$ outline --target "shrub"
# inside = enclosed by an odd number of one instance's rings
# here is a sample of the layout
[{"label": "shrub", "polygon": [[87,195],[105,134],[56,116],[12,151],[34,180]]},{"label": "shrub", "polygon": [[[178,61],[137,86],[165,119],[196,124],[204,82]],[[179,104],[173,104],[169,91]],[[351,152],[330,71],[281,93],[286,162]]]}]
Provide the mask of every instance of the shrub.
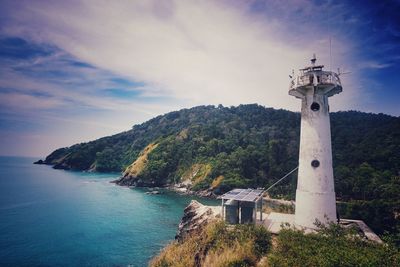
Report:
[{"label": "shrub", "polygon": [[184,266],[188,267],[193,266],[227,267],[244,266],[255,266],[259,259],[269,252],[271,241],[271,236],[264,227],[249,225],[243,225],[229,226],[222,222],[216,222],[208,225],[197,233],[193,233],[181,242],[175,241],[170,244],[155,258],[151,261],[150,265],[154,267],[175,266]]},{"label": "shrub", "polygon": [[318,233],[305,234],[301,230],[285,229],[281,231],[277,238],[276,248],[271,253],[268,257],[268,266],[372,266],[399,266],[400,258],[399,251],[395,248],[387,245],[374,243],[364,240],[354,235],[355,231],[345,229],[337,225],[332,225],[328,227],[322,227]]}]

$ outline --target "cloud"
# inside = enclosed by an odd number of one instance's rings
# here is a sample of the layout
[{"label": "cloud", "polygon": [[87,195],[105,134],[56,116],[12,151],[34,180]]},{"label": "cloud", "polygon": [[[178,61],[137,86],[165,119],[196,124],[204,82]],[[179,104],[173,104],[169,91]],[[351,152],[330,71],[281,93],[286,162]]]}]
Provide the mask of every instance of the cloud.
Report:
[{"label": "cloud", "polygon": [[3,108],[10,108],[27,109],[47,109],[51,108],[58,107],[64,103],[58,99],[46,97],[35,96],[23,94],[13,93],[0,93],[0,102]]},{"label": "cloud", "polygon": [[[377,98],[373,93],[376,88],[385,88],[378,82],[373,83],[364,77],[366,71],[383,71],[395,65],[396,55],[391,53],[391,59],[369,56],[370,50],[393,51],[398,47],[392,42],[383,42],[375,47],[380,31],[371,33],[376,27],[370,6],[355,9],[345,2],[296,0],[172,1],[4,1],[0,4],[0,122],[5,121],[0,131],[9,140],[18,135],[19,141],[14,144],[22,154],[33,141],[39,145],[30,148],[30,154],[44,154],[55,148],[119,132],[162,113],[201,104],[235,105],[245,103],[257,103],[268,106],[299,111],[300,101],[288,95],[289,73],[306,65],[313,52],[317,54],[318,62],[332,69],[340,68],[353,73],[342,77],[343,93],[330,99],[332,110],[355,109],[373,105]],[[2,146],[12,151],[12,142],[3,141]],[[27,137],[26,131],[32,131],[34,137]],[[11,132],[13,120],[17,130]],[[392,35],[396,35],[397,28],[393,26]]]},{"label": "cloud", "polygon": [[169,103],[168,99],[163,99],[163,105],[158,104],[157,99],[140,96],[142,84],[129,81],[104,70],[98,69],[88,64],[83,64],[64,52],[56,50],[47,55],[35,54],[22,58],[0,57],[0,137],[0,155],[12,155],[45,156],[56,148],[90,140],[128,130],[133,124],[140,123],[168,110],[176,109],[176,104]]},{"label": "cloud", "polygon": [[[287,95],[288,75],[292,69],[303,67],[313,52],[320,52],[322,61],[329,58],[325,54],[329,44],[327,35],[320,36],[316,43],[325,43],[325,48],[299,40],[291,44],[283,32],[282,22],[228,4],[211,1],[165,1],[125,2],[95,2],[85,1],[69,3],[50,2],[44,6],[42,2],[34,2],[23,6],[14,14],[13,19],[19,21],[6,29],[10,33],[24,35],[35,41],[53,44],[77,58],[94,66],[145,84],[141,88],[144,95],[155,97],[171,97],[185,102],[188,106],[200,104],[216,104],[233,105],[257,102],[268,106],[298,110],[299,103]],[[341,54],[346,48],[341,44],[335,51],[337,60],[341,61]],[[306,4],[301,10],[302,14],[313,11]],[[301,1],[298,6],[305,4]]]},{"label": "cloud", "polygon": [[[0,98],[0,103],[17,111],[21,109],[21,100],[26,100],[23,109],[29,109],[33,111],[38,111],[45,109],[67,107],[81,110],[87,108],[99,110],[140,112],[155,116],[160,111],[154,104],[148,105],[146,102],[147,97],[140,97],[143,88],[141,83],[130,82],[107,71],[95,68],[85,63],[80,63],[64,52],[59,51],[55,51],[47,56],[31,57],[27,60],[5,60],[0,58],[0,88],[3,94]],[[129,99],[128,95],[138,96],[134,99]],[[49,105],[50,99],[54,105]]]},{"label": "cloud", "polygon": [[363,69],[381,69],[386,68],[391,66],[393,64],[379,62],[375,61],[366,61],[358,63],[358,68]]}]

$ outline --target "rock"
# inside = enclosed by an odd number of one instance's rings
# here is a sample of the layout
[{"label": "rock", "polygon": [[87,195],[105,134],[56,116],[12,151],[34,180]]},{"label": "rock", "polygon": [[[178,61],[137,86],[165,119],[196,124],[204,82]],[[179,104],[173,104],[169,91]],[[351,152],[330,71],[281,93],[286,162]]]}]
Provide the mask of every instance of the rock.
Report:
[{"label": "rock", "polygon": [[137,185],[136,181],[132,179],[126,179],[125,177],[121,177],[115,180],[111,181],[111,183],[114,183],[121,186],[136,187]]},{"label": "rock", "polygon": [[146,194],[153,195],[160,194],[160,191],[149,191],[144,194]]},{"label": "rock", "polygon": [[147,181],[141,179],[137,177],[125,176],[123,176],[115,180],[111,181],[111,183],[116,183],[116,184],[121,186],[136,187],[150,187],[152,188],[157,187],[161,187],[165,185],[161,184],[160,184],[153,180]]},{"label": "rock", "polygon": [[179,241],[183,240],[185,236],[191,233],[200,229],[204,226],[210,222],[215,220],[220,217],[220,207],[218,206],[213,207],[204,205],[193,199],[190,204],[185,208],[183,216],[179,225],[177,235],[176,233],[175,239],[179,240]]},{"label": "rock", "polygon": [[212,191],[214,190],[208,189],[204,190],[203,190],[195,192],[195,195],[206,198],[217,198],[217,195]]},{"label": "rock", "polygon": [[32,164],[45,164],[45,162],[41,159],[37,161]]},{"label": "rock", "polygon": [[57,169],[70,170],[72,169],[71,166],[64,162],[63,162],[61,163],[60,163],[53,165],[53,169]]}]

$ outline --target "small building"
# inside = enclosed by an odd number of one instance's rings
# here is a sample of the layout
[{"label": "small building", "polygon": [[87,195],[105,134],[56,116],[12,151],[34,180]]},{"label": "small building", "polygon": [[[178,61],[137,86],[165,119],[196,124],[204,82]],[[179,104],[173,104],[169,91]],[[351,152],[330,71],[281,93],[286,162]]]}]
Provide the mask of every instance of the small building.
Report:
[{"label": "small building", "polygon": [[262,198],[263,190],[259,189],[233,189],[220,197],[222,200],[222,217],[227,223],[232,224],[255,224],[257,220],[257,212],[259,212],[259,220],[262,221]]}]

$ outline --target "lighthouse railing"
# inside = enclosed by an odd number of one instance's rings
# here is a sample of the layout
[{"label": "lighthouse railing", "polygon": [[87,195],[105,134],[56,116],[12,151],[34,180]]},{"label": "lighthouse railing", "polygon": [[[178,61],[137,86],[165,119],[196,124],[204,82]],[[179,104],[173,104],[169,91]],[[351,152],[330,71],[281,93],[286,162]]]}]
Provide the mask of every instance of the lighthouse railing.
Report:
[{"label": "lighthouse railing", "polygon": [[308,73],[301,75],[292,78],[289,88],[289,90],[297,87],[313,85],[315,76],[317,80],[317,84],[328,84],[341,85],[340,79],[338,74],[334,72],[328,71],[322,71],[324,72],[314,73]]}]

